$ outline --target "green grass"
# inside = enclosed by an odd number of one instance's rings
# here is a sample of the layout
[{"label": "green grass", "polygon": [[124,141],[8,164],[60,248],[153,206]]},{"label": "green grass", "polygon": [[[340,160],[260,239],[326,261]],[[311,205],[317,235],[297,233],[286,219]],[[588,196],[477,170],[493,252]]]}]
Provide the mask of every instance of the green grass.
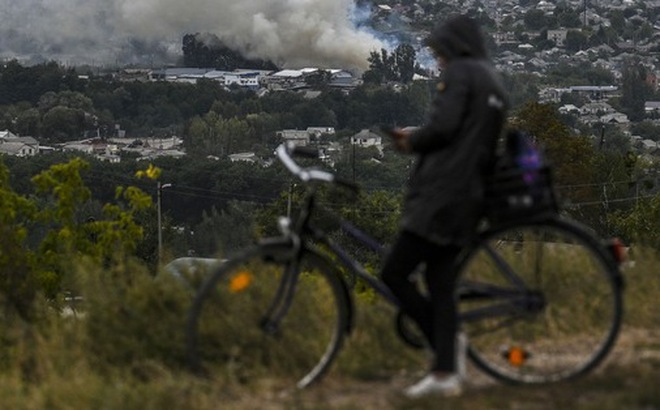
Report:
[{"label": "green grass", "polygon": [[183,353],[183,320],[192,294],[175,279],[166,277],[154,280],[143,267],[133,264],[103,270],[84,265],[73,283],[85,296],[80,316],[63,316],[48,302],[41,302],[39,317],[29,324],[7,313],[4,317],[0,356],[0,408],[7,409],[251,409],[559,409],[660,409],[660,317],[657,313],[660,288],[660,260],[654,252],[639,252],[635,257],[635,265],[624,269],[626,279],[624,328],[611,358],[592,374],[573,381],[544,386],[513,386],[497,383],[471,369],[478,383],[470,386],[463,397],[452,399],[405,400],[398,392],[418,378],[425,367],[425,354],[406,347],[395,335],[393,310],[366,297],[358,298],[355,329],[327,378],[305,391],[281,393],[278,373],[246,381],[239,381],[220,373],[204,378],[195,377],[185,367]]}]

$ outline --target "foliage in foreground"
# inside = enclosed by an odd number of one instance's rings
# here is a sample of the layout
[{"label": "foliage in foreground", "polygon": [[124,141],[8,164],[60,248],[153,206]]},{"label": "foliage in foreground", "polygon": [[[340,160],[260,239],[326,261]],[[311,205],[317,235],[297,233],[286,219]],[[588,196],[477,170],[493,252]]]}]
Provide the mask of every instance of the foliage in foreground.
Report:
[{"label": "foliage in foreground", "polygon": [[138,213],[151,206],[151,198],[135,187],[117,188],[116,193],[117,203],[103,205],[102,220],[81,217],[80,210],[91,201],[91,194],[80,175],[89,165],[80,159],[73,159],[67,163],[54,165],[32,178],[34,193],[28,196],[15,193],[9,183],[9,171],[0,161],[0,266],[0,298],[6,301],[5,305],[25,318],[30,316],[33,301],[40,293],[48,299],[54,299],[61,295],[75,261],[88,259],[98,265],[105,265],[118,262],[122,256],[134,252],[142,235],[142,229],[133,219]]},{"label": "foliage in foreground", "polygon": [[[190,299],[190,289],[176,278],[165,275],[154,278],[145,267],[132,261],[101,269],[90,264],[79,264],[73,279],[85,298],[76,308],[75,314],[64,315],[40,298],[37,305],[41,320],[31,324],[23,322],[7,327],[2,337],[3,349],[0,355],[0,408],[27,409],[43,408],[58,409],[84,408],[124,409],[167,408],[171,409],[260,408],[344,408],[437,409],[439,402],[430,400],[408,401],[389,388],[409,384],[424,367],[424,355],[405,346],[394,333],[392,309],[366,298],[357,298],[357,318],[355,330],[327,378],[318,385],[302,392],[281,395],[280,375],[273,373],[250,380],[239,380],[232,376],[231,366],[206,378],[197,378],[186,369],[183,354],[183,322]],[[660,259],[652,252],[636,256],[636,264],[626,267],[626,317],[620,345],[632,351],[633,363],[612,363],[601,368],[594,374],[570,383],[535,387],[507,386],[490,381],[480,387],[472,387],[466,396],[444,402],[445,408],[477,408],[492,409],[529,407],[540,408],[621,408],[642,409],[660,405],[660,399],[652,381],[660,375],[660,363],[655,356],[641,356],[644,351],[658,351],[660,345],[656,331],[656,339],[623,344],[634,329],[656,330],[660,324],[655,309],[659,283],[656,277]],[[331,399],[346,394],[350,399],[334,404]],[[473,377],[486,377],[472,370]],[[590,398],[573,401],[577,396]]]}]

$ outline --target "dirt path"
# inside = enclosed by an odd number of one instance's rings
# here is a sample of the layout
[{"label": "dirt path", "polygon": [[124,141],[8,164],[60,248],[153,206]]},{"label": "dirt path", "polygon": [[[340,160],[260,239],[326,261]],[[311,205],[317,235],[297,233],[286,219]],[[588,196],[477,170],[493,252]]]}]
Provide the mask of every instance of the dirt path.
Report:
[{"label": "dirt path", "polygon": [[[660,410],[660,396],[655,385],[660,386],[660,330],[634,330],[626,329],[621,334],[614,349],[603,364],[591,374],[575,381],[545,386],[527,387],[504,385],[485,375],[471,365],[468,369],[469,382],[465,394],[459,399],[426,399],[415,401],[408,400],[399,392],[422,375],[408,374],[393,375],[384,380],[366,381],[343,378],[339,375],[334,374],[324,379],[317,385],[303,391],[259,393],[237,391],[232,395],[235,400],[224,401],[223,409],[348,409],[371,410],[406,409],[505,409],[603,408],[597,405],[601,400],[607,408]],[[649,402],[628,407],[628,401],[635,401],[638,396],[645,397],[650,395]],[[590,397],[586,402],[579,397]],[[623,407],[616,405],[618,399]]]}]

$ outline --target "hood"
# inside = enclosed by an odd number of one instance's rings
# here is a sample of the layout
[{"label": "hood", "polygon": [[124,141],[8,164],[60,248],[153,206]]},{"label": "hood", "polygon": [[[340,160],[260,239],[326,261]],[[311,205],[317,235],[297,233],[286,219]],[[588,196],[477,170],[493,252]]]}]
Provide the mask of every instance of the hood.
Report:
[{"label": "hood", "polygon": [[472,19],[466,16],[460,16],[451,18],[445,22],[436,26],[424,43],[436,53],[442,55],[449,61],[459,58],[465,57],[484,58],[487,56],[483,38],[478,24]]}]

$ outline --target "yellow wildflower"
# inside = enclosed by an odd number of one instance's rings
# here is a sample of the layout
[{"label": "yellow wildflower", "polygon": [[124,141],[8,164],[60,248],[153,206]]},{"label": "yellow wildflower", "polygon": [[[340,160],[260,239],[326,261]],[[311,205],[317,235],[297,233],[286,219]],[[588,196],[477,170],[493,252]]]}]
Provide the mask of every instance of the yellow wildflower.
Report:
[{"label": "yellow wildflower", "polygon": [[157,180],[160,176],[161,172],[161,169],[157,167],[152,164],[150,164],[148,168],[145,170],[140,170],[136,172],[136,177],[141,178],[145,177],[153,180]]}]

